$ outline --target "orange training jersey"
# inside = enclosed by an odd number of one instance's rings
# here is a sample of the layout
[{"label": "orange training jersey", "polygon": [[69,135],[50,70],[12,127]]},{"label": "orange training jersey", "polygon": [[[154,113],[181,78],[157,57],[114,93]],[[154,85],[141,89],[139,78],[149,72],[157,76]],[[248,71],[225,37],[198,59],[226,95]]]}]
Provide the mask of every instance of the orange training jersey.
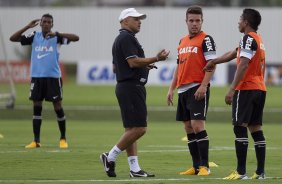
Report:
[{"label": "orange training jersey", "polygon": [[254,32],[251,32],[246,35],[243,38],[240,42],[240,46],[237,52],[237,66],[239,65],[240,61],[240,57],[245,57],[249,59],[250,59],[248,67],[245,74],[243,78],[240,82],[236,87],[236,90],[259,90],[266,91],[266,86],[264,81],[265,67],[265,50],[264,45],[261,38],[258,34]]},{"label": "orange training jersey", "polygon": [[207,60],[208,60],[216,58],[215,44],[213,38],[205,33],[201,32],[194,37],[190,38],[189,35],[186,36],[182,38],[179,45],[177,49],[178,51],[178,70],[177,83],[177,87],[188,84],[193,83],[201,83],[205,75],[205,73],[203,69],[206,64]]}]

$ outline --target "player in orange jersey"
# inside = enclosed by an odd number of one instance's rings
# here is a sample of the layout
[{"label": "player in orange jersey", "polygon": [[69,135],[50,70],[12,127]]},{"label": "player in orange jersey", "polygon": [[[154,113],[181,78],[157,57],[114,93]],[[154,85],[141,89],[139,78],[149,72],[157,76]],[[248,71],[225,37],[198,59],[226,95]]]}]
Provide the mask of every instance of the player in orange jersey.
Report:
[{"label": "player in orange jersey", "polygon": [[234,79],[226,96],[225,99],[226,104],[231,105],[232,103],[232,117],[234,128],[236,153],[237,157],[237,169],[224,179],[234,180],[241,179],[247,179],[246,170],[246,161],[248,146],[248,135],[247,128],[248,128],[253,138],[257,161],[257,170],[251,178],[254,179],[265,179],[264,169],[265,161],[266,143],[262,128],[262,120],[266,94],[266,88],[264,80],[265,66],[265,50],[264,45],[260,36],[257,32],[259,26],[261,22],[261,15],[257,10],[251,9],[244,9],[239,22],[239,31],[244,34],[243,38],[241,39],[239,47],[232,51],[226,53],[220,57],[209,62],[204,69],[206,71],[213,71],[216,64],[228,62],[237,57],[237,68]]},{"label": "player in orange jersey", "polygon": [[209,100],[209,91],[210,81],[213,75],[213,72],[206,72],[202,70],[209,60],[216,58],[216,52],[215,43],[212,37],[203,32],[201,29],[203,21],[203,15],[201,7],[197,6],[192,6],[187,9],[186,14],[186,22],[189,34],[183,37],[180,41],[178,48],[178,56],[177,63],[172,82],[169,88],[167,96],[167,101],[168,105],[173,105],[173,94],[175,89],[177,88],[178,94],[178,105],[177,109],[176,120],[183,122],[188,140],[188,146],[191,156],[192,156],[193,166],[187,170],[179,174],[183,175],[195,175],[206,176],[210,174],[208,158],[209,152],[209,141],[207,132],[205,129],[205,124]]}]

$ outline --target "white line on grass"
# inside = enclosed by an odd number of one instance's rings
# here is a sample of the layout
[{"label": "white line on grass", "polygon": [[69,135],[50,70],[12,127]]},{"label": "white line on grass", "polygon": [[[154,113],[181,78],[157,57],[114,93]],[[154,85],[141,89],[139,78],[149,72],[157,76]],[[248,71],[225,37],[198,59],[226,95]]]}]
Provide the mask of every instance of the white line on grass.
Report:
[{"label": "white line on grass", "polygon": [[[187,152],[187,148],[183,146],[183,149],[168,149],[150,150],[141,150],[138,152],[147,153],[154,153],[173,152]],[[32,151],[33,151],[45,153],[68,153],[76,151],[76,149],[71,149],[63,150],[59,149],[57,150],[49,150],[37,148],[36,150],[29,150]],[[215,148],[210,148],[209,151],[231,151],[235,149],[234,147],[213,147]],[[19,153],[25,153],[30,152],[26,150],[11,150],[9,151],[0,151],[0,154]],[[282,147],[267,147],[267,150],[281,150],[282,148]],[[94,150],[94,147],[93,150],[92,150],[88,152],[100,153],[100,151]],[[175,148],[172,146],[173,147],[168,146],[164,146],[163,148]],[[254,150],[254,148],[250,148],[248,149]],[[151,146],[147,146],[150,147],[154,147],[152,144]],[[154,146],[157,147],[159,146]]]},{"label": "white line on grass", "polygon": [[[207,180],[205,181],[212,180],[224,180],[221,178],[211,178],[207,177],[203,178],[198,178],[198,177],[196,178],[159,178],[151,179],[147,178],[137,179],[123,179],[111,180],[113,179],[105,180],[100,179],[94,180],[96,179],[90,180],[54,180],[47,180],[49,179],[43,180],[0,180],[0,183],[29,183],[33,182],[42,183],[55,183],[66,182],[70,183],[85,182],[111,182],[109,183],[116,182],[145,182],[164,181],[196,181],[203,180],[201,181]],[[278,179],[278,180],[282,179],[282,177],[267,177],[265,178],[266,180],[273,179]]]},{"label": "white line on grass", "polygon": [[[88,111],[95,110],[114,111],[112,110],[118,111],[120,110],[119,106],[93,106],[75,105],[64,106],[64,109],[69,110],[75,110]],[[150,111],[169,112],[173,111],[172,112],[176,111],[176,107],[155,106],[148,106],[148,110]],[[231,112],[231,108],[221,107],[209,107],[209,111],[212,112]],[[282,112],[282,108],[266,108],[265,107],[264,112],[275,113],[280,113]],[[16,104],[15,109],[24,110],[29,110],[31,106],[27,105],[17,105]],[[44,109],[49,110],[53,110],[53,107],[46,106]],[[6,107],[0,107],[0,108],[4,109]]]}]

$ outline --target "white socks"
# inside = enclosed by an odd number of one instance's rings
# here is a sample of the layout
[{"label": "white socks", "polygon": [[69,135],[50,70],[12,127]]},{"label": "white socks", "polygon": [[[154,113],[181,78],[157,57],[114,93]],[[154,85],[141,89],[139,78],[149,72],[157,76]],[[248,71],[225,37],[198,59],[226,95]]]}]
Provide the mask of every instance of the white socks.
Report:
[{"label": "white socks", "polygon": [[130,170],[134,172],[137,172],[141,170],[141,169],[138,162],[138,157],[136,156],[129,156],[128,159],[128,163],[130,167]]},{"label": "white socks", "polygon": [[[128,159],[128,163],[130,167],[130,170],[134,172],[137,172],[141,170],[141,169],[138,162],[138,156],[129,156]],[[112,161],[115,162],[119,154],[120,154],[123,152],[115,145],[110,151],[108,156],[107,159],[108,162]]]},{"label": "white socks", "polygon": [[118,156],[122,151],[115,145],[110,151],[107,159],[109,162],[111,161],[115,162]]}]

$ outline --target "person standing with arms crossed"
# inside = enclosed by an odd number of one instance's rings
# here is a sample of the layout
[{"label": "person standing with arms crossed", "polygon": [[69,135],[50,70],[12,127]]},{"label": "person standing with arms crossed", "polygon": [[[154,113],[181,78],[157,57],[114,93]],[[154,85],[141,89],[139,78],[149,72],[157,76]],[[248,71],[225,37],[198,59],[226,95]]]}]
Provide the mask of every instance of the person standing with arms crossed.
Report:
[{"label": "person standing with arms crossed", "polygon": [[217,58],[208,63],[205,67],[205,71],[213,71],[216,64],[228,62],[236,58],[237,58],[237,69],[232,83],[228,92],[225,97],[226,104],[231,105],[232,103],[232,113],[233,129],[235,136],[235,145],[237,160],[237,169],[224,179],[229,180],[249,179],[246,173],[246,164],[248,145],[248,128],[254,141],[254,144],[257,161],[257,168],[251,179],[265,179],[265,173],[264,169],[265,163],[266,143],[262,128],[263,111],[266,97],[266,86],[264,81],[265,67],[265,48],[261,36],[257,33],[258,27],[261,22],[261,15],[256,9],[244,9],[239,21],[239,31],[244,34],[240,42],[239,47],[232,51],[226,53],[220,57]]},{"label": "person standing with arms crossed", "polygon": [[[42,120],[42,115],[41,117],[43,100],[49,101],[53,103],[53,106],[57,116],[57,119],[61,135],[59,145],[60,148],[68,148],[68,144],[66,140],[66,125],[65,114],[62,105],[62,84],[61,73],[59,65],[59,57],[58,46],[60,45],[67,44],[72,41],[78,41],[79,37],[75,34],[54,32],[51,31],[53,24],[53,17],[49,14],[44,14],[41,19],[32,20],[29,24],[12,35],[9,39],[13,42],[21,42],[22,45],[32,45],[31,62],[31,66],[30,71],[31,75],[30,94],[29,99],[33,101],[33,126],[34,140],[29,144],[24,147],[27,148],[37,148],[41,147],[40,140],[40,131]],[[22,34],[29,29],[37,26],[39,23],[41,27],[41,32],[34,31],[26,36]]]},{"label": "person standing with arms crossed", "polygon": [[173,105],[173,99],[174,91],[177,87],[178,93],[178,103],[176,117],[176,121],[182,121],[188,138],[188,148],[192,157],[193,165],[192,167],[185,171],[180,173],[182,175],[193,175],[206,176],[210,174],[208,154],[209,156],[209,141],[207,132],[205,129],[205,123],[209,101],[209,83],[213,75],[213,72],[204,72],[203,69],[207,62],[208,62],[212,59],[216,58],[216,52],[215,43],[212,37],[203,32],[201,29],[203,21],[203,15],[201,7],[197,6],[190,6],[186,12],[186,22],[189,34],[181,39],[178,48],[178,56],[177,63],[171,84],[168,91],[167,100],[168,105]]},{"label": "person standing with arms crossed", "polygon": [[145,133],[147,129],[147,118],[146,95],[145,85],[147,82],[149,71],[154,67],[153,63],[160,61],[166,60],[169,54],[170,53],[162,49],[155,57],[145,58],[143,49],[138,40],[136,39],[135,34],[140,31],[141,24],[141,20],[145,19],[146,15],[138,12],[133,8],[129,8],[122,11],[119,17],[119,19],[121,26],[120,33],[116,38],[113,44],[112,50],[113,60],[113,69],[116,74],[117,81],[116,90],[116,95],[120,107],[123,124],[125,131],[116,145],[109,151],[100,155],[100,159],[103,164],[106,174],[110,177],[116,177],[115,168],[115,162],[118,156],[125,150],[126,150],[128,158],[128,163],[130,167],[130,177],[154,177],[154,174],[150,174],[140,168],[137,155],[137,142]]}]

